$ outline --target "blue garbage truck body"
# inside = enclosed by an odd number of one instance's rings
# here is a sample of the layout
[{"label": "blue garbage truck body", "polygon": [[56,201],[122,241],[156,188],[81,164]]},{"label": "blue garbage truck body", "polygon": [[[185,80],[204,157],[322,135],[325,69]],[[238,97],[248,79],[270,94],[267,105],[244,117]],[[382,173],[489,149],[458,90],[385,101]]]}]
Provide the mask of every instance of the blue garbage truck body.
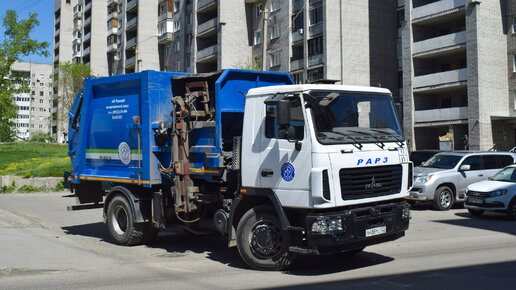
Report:
[{"label": "blue garbage truck body", "polygon": [[253,268],[271,270],[286,269],[299,254],[328,254],[346,251],[358,252],[367,246],[401,238],[408,227],[410,215],[405,198],[412,183],[412,166],[408,159],[407,148],[392,103],[392,96],[388,90],[379,88],[327,85],[295,85],[287,73],[228,69],[220,72],[199,74],[147,71],[124,75],[86,79],[83,89],[77,96],[69,114],[68,143],[73,172],[65,173],[65,179],[78,202],[68,210],[101,208],[111,237],[115,243],[128,246],[147,243],[156,238],[160,229],[178,225],[193,233],[212,231],[227,236],[229,246],[236,246],[243,260]]}]

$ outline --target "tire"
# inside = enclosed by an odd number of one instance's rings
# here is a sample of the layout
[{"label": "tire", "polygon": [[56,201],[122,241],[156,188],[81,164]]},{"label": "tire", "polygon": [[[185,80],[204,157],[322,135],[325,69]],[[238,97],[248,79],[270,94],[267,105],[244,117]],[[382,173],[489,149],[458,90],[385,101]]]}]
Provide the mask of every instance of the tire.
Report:
[{"label": "tire", "polygon": [[280,221],[272,209],[260,206],[251,209],[244,214],[238,224],[236,233],[237,247],[241,257],[250,267],[259,270],[283,270],[289,267],[293,262],[295,255],[289,252],[290,240],[289,233],[282,230]]},{"label": "tire", "polygon": [[434,208],[437,210],[445,211],[450,209],[453,205],[454,201],[454,193],[452,189],[450,187],[446,186],[441,186],[436,190],[433,203]]},{"label": "tire", "polygon": [[113,198],[108,205],[107,216],[107,220],[109,232],[112,238],[116,244],[127,246],[137,245],[143,242],[145,237],[145,224],[134,224],[134,215],[129,203],[125,197],[118,195]]},{"label": "tire", "polygon": [[484,212],[484,210],[480,209],[474,209],[468,208],[468,211],[471,215],[476,216],[481,216]]},{"label": "tire", "polygon": [[513,198],[509,204],[508,209],[507,207],[506,215],[508,219],[512,220],[516,220],[516,198]]}]

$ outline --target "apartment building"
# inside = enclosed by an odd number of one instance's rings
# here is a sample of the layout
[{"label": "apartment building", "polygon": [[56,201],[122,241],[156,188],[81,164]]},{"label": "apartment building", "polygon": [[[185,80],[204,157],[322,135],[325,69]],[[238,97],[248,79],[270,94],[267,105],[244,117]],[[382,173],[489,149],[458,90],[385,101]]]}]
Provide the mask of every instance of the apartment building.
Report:
[{"label": "apartment building", "polygon": [[27,83],[30,91],[13,96],[15,103],[18,108],[17,118],[13,120],[16,127],[16,134],[19,139],[28,140],[35,132],[50,133],[51,127],[52,95],[52,64],[41,64],[26,62],[17,62],[12,65],[12,70],[24,73],[27,77]]},{"label": "apartment building", "polygon": [[[487,150],[491,149],[508,150],[515,146],[515,136],[514,85],[509,89],[509,79],[515,79],[508,70],[516,71],[512,55],[508,51],[515,51],[515,45],[511,35],[508,39],[508,25],[514,18],[515,10],[513,1],[441,0],[406,0],[399,3],[404,9],[406,19],[402,27],[402,55],[404,118],[404,131],[407,138],[413,141],[414,149],[439,149],[439,137],[449,133],[453,135],[454,149],[464,149],[463,140],[465,135],[469,135],[469,150]],[[506,1],[511,8],[507,10]]]}]

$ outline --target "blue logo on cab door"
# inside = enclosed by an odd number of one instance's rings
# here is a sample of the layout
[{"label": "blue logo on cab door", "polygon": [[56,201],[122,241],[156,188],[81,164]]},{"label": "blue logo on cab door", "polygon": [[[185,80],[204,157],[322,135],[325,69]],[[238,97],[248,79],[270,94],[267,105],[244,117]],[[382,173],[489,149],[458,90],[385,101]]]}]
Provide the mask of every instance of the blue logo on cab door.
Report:
[{"label": "blue logo on cab door", "polygon": [[281,175],[284,180],[288,182],[290,182],[295,176],[295,169],[293,165],[289,163],[284,163],[281,168]]}]

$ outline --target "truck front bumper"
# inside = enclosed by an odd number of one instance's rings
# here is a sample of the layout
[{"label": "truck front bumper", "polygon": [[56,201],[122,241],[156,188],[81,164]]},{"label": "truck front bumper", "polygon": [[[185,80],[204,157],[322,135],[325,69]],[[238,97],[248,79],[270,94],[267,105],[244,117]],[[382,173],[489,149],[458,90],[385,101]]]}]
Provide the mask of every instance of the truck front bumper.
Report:
[{"label": "truck front bumper", "polygon": [[[319,254],[328,254],[361,248],[367,246],[397,239],[403,236],[409,225],[410,215],[408,204],[404,201],[399,202],[383,204],[378,204],[344,210],[338,212],[310,214],[306,215],[306,243],[307,249],[296,247],[291,248],[292,252]],[[324,226],[325,223],[330,226],[324,232]]]}]

